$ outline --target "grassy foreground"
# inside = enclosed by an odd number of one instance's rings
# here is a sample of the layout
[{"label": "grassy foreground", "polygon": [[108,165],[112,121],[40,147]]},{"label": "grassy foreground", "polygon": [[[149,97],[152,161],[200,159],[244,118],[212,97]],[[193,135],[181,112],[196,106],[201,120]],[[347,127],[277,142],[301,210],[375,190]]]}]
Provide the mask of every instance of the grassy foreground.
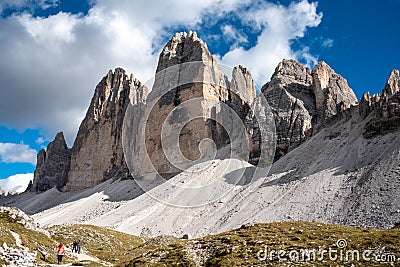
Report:
[{"label": "grassy foreground", "polygon": [[[400,266],[400,228],[386,230],[368,229],[318,223],[304,222],[284,222],[249,225],[223,233],[196,239],[184,240],[167,236],[145,239],[98,227],[86,225],[58,226],[49,228],[50,237],[32,230],[27,229],[15,220],[10,218],[4,213],[0,213],[0,240],[11,246],[15,246],[15,241],[9,230],[14,231],[20,235],[24,246],[28,247],[32,252],[42,250],[48,252],[48,259],[44,262],[39,253],[37,259],[39,264],[50,264],[56,262],[54,249],[58,241],[62,241],[70,248],[74,240],[81,240],[86,254],[99,259],[97,262],[86,261],[78,262],[71,254],[67,255],[65,262],[80,266]],[[0,265],[5,263],[0,261]]]},{"label": "grassy foreground", "polygon": [[84,252],[106,262],[113,263],[117,263],[122,261],[126,261],[130,259],[129,253],[140,245],[144,243],[143,239],[138,237],[111,230],[99,227],[88,225],[74,225],[70,226],[55,226],[48,229],[54,239],[64,242],[71,248],[74,240],[81,240]]},{"label": "grassy foreground", "polygon": [[[46,235],[42,233],[25,228],[22,224],[18,223],[19,218],[11,218],[8,213],[2,212],[0,215],[0,245],[4,245],[2,244],[5,243],[10,247],[16,247],[16,242],[10,231],[12,231],[19,234],[22,242],[22,245],[29,248],[31,252],[45,251],[48,255],[46,263],[57,263],[56,255],[54,253],[57,243]],[[40,253],[38,253],[37,258],[38,262],[42,262]],[[1,259],[0,260],[0,264],[4,264]]]},{"label": "grassy foreground", "polygon": [[134,259],[122,266],[167,266],[178,263],[182,266],[289,266],[400,266],[400,229],[381,230],[350,227],[318,223],[304,222],[282,222],[278,223],[257,224],[250,226],[242,226],[241,228],[216,235],[185,241],[181,240],[167,245],[159,245]]},{"label": "grassy foreground", "polygon": [[[57,263],[55,248],[59,242],[63,242],[67,248],[67,252],[62,263],[70,263],[76,266],[111,266],[115,262],[125,261],[131,259],[127,255],[129,251],[139,246],[144,242],[142,238],[99,227],[87,225],[57,226],[46,229],[50,233],[50,237],[36,231],[28,229],[18,222],[20,218],[13,219],[5,212],[0,213],[0,247],[4,242],[10,247],[16,247],[16,242],[10,231],[12,231],[20,235],[22,241],[22,245],[28,248],[32,252],[37,252],[37,262],[40,264],[48,265]],[[83,252],[98,259],[96,262],[86,261],[79,262],[71,252],[73,240],[82,240],[83,246]],[[43,259],[42,254],[38,251],[43,251],[47,253],[46,261]],[[6,263],[0,259],[0,266]]]}]

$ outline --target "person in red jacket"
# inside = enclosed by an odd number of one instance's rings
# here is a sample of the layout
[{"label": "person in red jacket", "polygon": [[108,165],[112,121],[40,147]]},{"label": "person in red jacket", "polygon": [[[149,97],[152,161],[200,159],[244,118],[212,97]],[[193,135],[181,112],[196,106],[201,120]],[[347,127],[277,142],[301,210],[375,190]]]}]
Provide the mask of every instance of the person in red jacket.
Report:
[{"label": "person in red jacket", "polygon": [[58,264],[61,264],[62,263],[62,259],[65,253],[65,247],[63,243],[61,242],[60,242],[56,249],[58,261]]}]

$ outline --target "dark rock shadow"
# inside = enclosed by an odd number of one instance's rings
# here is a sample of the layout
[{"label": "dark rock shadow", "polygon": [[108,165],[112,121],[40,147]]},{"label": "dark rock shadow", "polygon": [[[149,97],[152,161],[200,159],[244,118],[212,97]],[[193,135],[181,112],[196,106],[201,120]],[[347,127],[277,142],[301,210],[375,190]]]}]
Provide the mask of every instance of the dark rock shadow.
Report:
[{"label": "dark rock shadow", "polygon": [[288,173],[281,177],[276,179],[265,181],[262,185],[262,187],[267,187],[271,186],[282,185],[286,184],[302,179],[299,175],[294,175],[291,173],[295,170],[290,170]]},{"label": "dark rock shadow", "polygon": [[245,186],[257,181],[260,179],[265,179],[268,174],[268,172],[269,168],[263,168],[255,166],[250,166],[248,167],[244,167],[225,174],[224,177],[225,181],[230,184]]},{"label": "dark rock shadow", "polygon": [[256,167],[252,166],[248,167],[246,167],[239,169],[235,170],[224,175],[224,178],[227,183],[237,185],[247,185],[251,183],[253,178],[253,174],[255,173],[256,169]]}]

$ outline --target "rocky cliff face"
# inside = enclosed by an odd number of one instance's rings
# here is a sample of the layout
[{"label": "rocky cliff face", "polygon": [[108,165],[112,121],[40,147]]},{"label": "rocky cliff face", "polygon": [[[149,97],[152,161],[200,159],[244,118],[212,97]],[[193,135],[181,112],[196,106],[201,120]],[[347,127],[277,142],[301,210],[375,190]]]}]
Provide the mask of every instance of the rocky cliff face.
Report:
[{"label": "rocky cliff face", "polygon": [[357,99],[352,89],[348,85],[347,80],[340,75],[335,73],[331,67],[324,62],[319,62],[314,68],[312,72],[313,82],[313,89],[315,96],[315,102],[317,113],[317,121],[316,123],[322,126],[333,118],[342,116],[344,111],[357,104]]},{"label": "rocky cliff face", "polygon": [[288,152],[288,150],[300,144],[312,135],[312,129],[316,114],[315,97],[312,85],[313,82],[310,69],[293,60],[283,60],[277,67],[272,77],[270,82],[263,86],[262,91],[270,106],[274,114],[277,138],[277,147],[276,158],[279,158]]},{"label": "rocky cliff face", "polygon": [[117,68],[114,72],[110,71],[100,82],[97,86],[86,115],[80,126],[77,136],[71,151],[71,162],[66,185],[64,190],[75,190],[92,187],[105,180],[117,177],[122,178],[130,177],[129,171],[125,162],[121,139],[123,118],[124,118],[126,108],[130,100],[135,101],[142,101],[143,94],[140,90],[140,82],[132,76],[127,76],[123,69]]},{"label": "rocky cliff face", "polygon": [[45,191],[55,186],[60,189],[66,184],[68,176],[68,172],[70,164],[70,150],[67,146],[62,132],[58,133],[53,141],[49,143],[46,150],[40,150],[37,156],[37,165],[36,169],[34,173],[34,179],[32,185],[30,185],[30,190],[34,191],[41,192]]},{"label": "rocky cliff face", "polygon": [[[199,161],[219,151],[217,157],[223,158],[228,146],[241,134],[232,122],[234,115],[222,112],[224,106],[230,107],[245,127],[250,149],[249,162],[255,164],[260,159],[261,147],[260,126],[249,110],[257,98],[253,80],[249,71],[242,66],[234,67],[230,79],[223,73],[203,42],[193,32],[176,34],[166,45],[160,54],[154,84],[150,91],[132,76],[128,76],[123,69],[118,68],[108,73],[97,86],[85,118],[82,122],[71,152],[58,135],[47,151],[39,151],[35,179],[31,187],[32,191],[43,191],[53,186],[67,190],[75,190],[92,187],[106,180],[116,178],[130,178],[129,161],[136,176],[140,176],[155,170],[165,177],[171,177]],[[268,101],[274,116],[276,128],[277,147],[275,155],[275,161],[304,142],[316,133],[344,116],[351,107],[357,105],[357,100],[347,81],[324,62],[318,63],[312,70],[293,60],[283,60],[277,67],[269,82],[263,86],[262,93]],[[372,113],[374,118],[366,127],[366,137],[389,131],[399,126],[399,96],[400,80],[398,71],[393,71],[381,95],[370,96],[366,94],[362,97],[359,107],[362,118]],[[125,115],[130,102],[134,107],[132,113],[128,118],[140,123],[144,123],[145,127],[135,129],[123,128]],[[133,145],[128,155],[124,155],[123,132],[134,133],[128,145]],[[211,139],[215,145],[200,141]],[[147,154],[153,168],[144,159]],[[234,133],[233,137],[227,134]],[[124,161],[126,156],[129,162]]]},{"label": "rocky cliff face", "polygon": [[345,110],[357,104],[357,99],[354,93],[349,87],[346,80],[341,76],[337,74],[324,62],[318,63],[312,70],[293,60],[283,60],[277,67],[271,78],[270,82],[263,86],[262,91],[269,103],[275,117],[276,130],[277,134],[277,142],[276,159],[280,158],[290,150],[302,143],[310,137],[321,128],[332,120],[341,116]]},{"label": "rocky cliff face", "polygon": [[[231,81],[222,73],[217,62],[209,52],[205,43],[197,37],[196,33],[190,32],[188,33],[178,33],[169,41],[160,54],[154,85],[151,92],[148,96],[142,124],[146,126],[143,132],[135,135],[145,140],[139,140],[133,145],[132,164],[136,175],[142,176],[155,170],[165,177],[171,177],[205,158],[210,157],[219,149],[230,144],[235,137],[228,136],[228,132],[233,134],[232,124],[233,118],[227,113],[223,112],[225,105],[233,109],[244,124],[249,107],[255,96],[255,87],[250,73],[243,67],[234,68]],[[205,139],[214,140],[215,148],[212,144],[205,142],[200,142]],[[143,160],[143,155],[148,155],[149,161]],[[161,136],[165,130],[165,136]]]},{"label": "rocky cliff face", "polygon": [[364,135],[366,138],[370,138],[379,135],[385,134],[400,128],[400,78],[398,70],[393,70],[391,73],[381,94],[370,96],[369,92],[364,93],[360,101],[359,110],[360,116],[363,118],[367,118],[372,113],[370,120],[366,125]]},{"label": "rocky cliff face", "polygon": [[[161,141],[161,127],[173,109],[185,101],[196,98],[200,100],[195,107],[198,117],[186,123],[179,134],[179,146],[184,157],[192,161],[213,154],[213,146],[203,146],[204,150],[199,150],[200,141],[208,137],[215,141],[218,149],[230,142],[224,127],[212,120],[218,116],[221,102],[238,112],[240,118],[244,121],[248,110],[248,106],[255,96],[254,83],[248,70],[242,67],[235,68],[232,74],[233,78],[230,82],[219,68],[217,63],[208,50],[206,45],[197,36],[195,32],[176,34],[167,44],[160,55],[155,82],[151,94],[148,98],[148,89],[132,76],[128,77],[123,69],[117,68],[114,72],[110,71],[97,86],[86,115],[80,126],[76,139],[70,153],[69,168],[58,176],[57,188],[65,190],[77,190],[92,187],[107,179],[118,178],[130,178],[130,173],[125,160],[122,142],[123,122],[127,107],[130,103],[135,106],[135,119],[144,115],[144,106],[151,106],[151,111],[145,118],[146,122],[145,133],[145,146],[135,145],[135,151],[127,157],[137,162],[135,170],[138,175],[149,170],[147,165],[142,163],[144,153],[148,153],[152,163],[158,172],[170,176],[180,172],[180,168],[174,167],[174,159],[166,158]],[[44,170],[50,168],[45,150],[39,152],[35,180],[31,190],[42,191],[46,190],[55,184],[46,182],[49,178],[38,178],[47,176],[42,174]],[[172,121],[178,117],[178,121],[167,123],[171,129],[183,123],[184,116],[173,116]],[[189,107],[183,107],[174,111],[185,115]],[[185,63],[198,62],[185,69]],[[228,89],[231,83],[236,90],[232,92]],[[230,122],[231,118],[226,117],[222,120]],[[141,129],[124,129],[136,131]],[[174,142],[166,140],[168,144]]]}]

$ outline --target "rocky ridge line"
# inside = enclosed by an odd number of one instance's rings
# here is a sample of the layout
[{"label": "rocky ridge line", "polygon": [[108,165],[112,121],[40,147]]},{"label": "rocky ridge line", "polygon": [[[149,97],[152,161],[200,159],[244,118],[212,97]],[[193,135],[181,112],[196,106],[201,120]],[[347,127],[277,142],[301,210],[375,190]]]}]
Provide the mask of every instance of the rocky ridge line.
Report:
[{"label": "rocky ridge line", "polygon": [[273,113],[274,112],[277,137],[277,147],[275,159],[278,159],[294,148],[301,144],[328,124],[343,117],[346,111],[353,106],[357,105],[357,98],[345,79],[334,71],[331,67],[324,62],[318,63],[312,70],[305,66],[294,60],[283,60],[277,67],[271,78],[271,81],[264,85],[261,91],[269,103]]},{"label": "rocky ridge line", "polygon": [[371,116],[370,120],[366,125],[364,135],[367,138],[371,138],[378,135],[382,135],[400,128],[400,81],[399,70],[393,70],[391,73],[381,94],[376,94],[371,97],[369,92],[364,93],[360,100],[359,111],[361,117],[364,118]]},{"label": "rocky ridge line", "polygon": [[[59,152],[54,153],[48,148],[48,152],[40,151],[38,155],[38,162],[34,181],[31,187],[32,191],[44,191],[53,186],[63,190],[77,190],[92,187],[108,179],[121,178],[131,178],[124,156],[122,146],[122,126],[125,113],[129,102],[141,108],[149,101],[147,88],[132,76],[128,77],[123,69],[117,68],[114,72],[110,71],[97,86],[86,116],[82,122],[72,149],[68,150],[69,156],[63,144]],[[174,169],[163,154],[160,138],[159,125],[170,111],[182,102],[195,97],[205,97],[203,112],[205,118],[210,118],[219,103],[225,103],[235,110],[248,127],[251,143],[251,153],[249,161],[253,164],[257,163],[260,152],[259,127],[251,118],[246,117],[248,108],[246,103],[251,103],[256,96],[253,80],[249,71],[241,66],[234,68],[231,82],[219,69],[216,61],[210,54],[205,43],[193,32],[176,34],[166,45],[160,55],[157,68],[155,88],[165,86],[177,82],[163,72],[167,68],[194,61],[211,63],[211,71],[200,69],[193,74],[206,79],[214,81],[214,85],[189,84],[175,88],[162,97],[150,115],[149,123],[146,128],[147,134],[146,148],[153,162],[156,162],[156,169],[168,177],[175,175],[180,170]],[[279,159],[289,151],[303,143],[326,126],[348,116],[348,110],[357,105],[357,99],[346,80],[324,62],[318,63],[312,70],[293,60],[283,60],[277,67],[269,82],[263,86],[262,92],[268,101],[275,118],[277,145],[275,160]],[[180,143],[183,155],[191,160],[199,157],[199,150],[189,148],[204,138],[212,138],[219,148],[227,144],[226,131],[219,125],[208,119],[199,126],[191,122],[182,129],[183,134]],[[398,72],[393,72],[383,93],[386,104],[380,104],[381,117],[385,116],[387,109],[390,114],[397,114],[393,108],[398,101]],[[381,100],[381,97],[364,95],[359,106],[362,115],[369,114]],[[139,162],[138,175],[142,175],[149,168],[140,165],[143,147],[135,147],[133,155],[135,162]],[[56,158],[62,158],[63,166],[54,171]],[[225,89],[229,86],[240,88],[236,95]],[[57,144],[62,143],[59,136],[53,141]],[[370,127],[379,127],[376,122],[371,122]],[[393,116],[390,115],[389,125],[393,125]]]}]

